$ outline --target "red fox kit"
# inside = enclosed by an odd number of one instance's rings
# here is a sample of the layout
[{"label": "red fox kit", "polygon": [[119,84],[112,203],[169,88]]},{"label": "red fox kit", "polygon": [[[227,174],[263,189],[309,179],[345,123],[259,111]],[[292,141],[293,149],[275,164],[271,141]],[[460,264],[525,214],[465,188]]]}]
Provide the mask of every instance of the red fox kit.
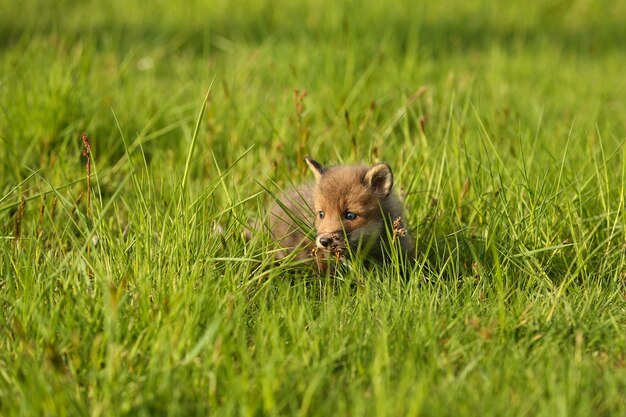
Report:
[{"label": "red fox kit", "polygon": [[[318,260],[331,257],[342,258],[348,249],[354,252],[363,252],[368,257],[381,261],[386,253],[385,246],[389,244],[389,237],[399,240],[402,250],[409,256],[414,256],[415,249],[413,240],[402,226],[402,204],[393,191],[393,175],[391,169],[387,164],[379,163],[372,166],[337,166],[328,168],[309,158],[305,160],[315,176],[315,184],[301,186],[280,196],[270,210],[269,228],[272,234],[284,250],[278,254],[278,259],[295,250],[300,250],[296,256],[299,260],[314,257]],[[307,231],[314,222],[315,235],[307,236]],[[394,230],[386,230],[386,225],[392,226]]]}]

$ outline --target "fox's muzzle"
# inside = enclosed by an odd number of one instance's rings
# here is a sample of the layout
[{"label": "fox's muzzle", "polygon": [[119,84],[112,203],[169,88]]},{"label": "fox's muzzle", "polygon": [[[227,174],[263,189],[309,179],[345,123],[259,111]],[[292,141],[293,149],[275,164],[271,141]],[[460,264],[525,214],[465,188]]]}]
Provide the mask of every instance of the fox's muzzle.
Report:
[{"label": "fox's muzzle", "polygon": [[341,245],[342,240],[338,234],[319,234],[316,238],[316,246],[321,249],[329,249],[336,246]]}]

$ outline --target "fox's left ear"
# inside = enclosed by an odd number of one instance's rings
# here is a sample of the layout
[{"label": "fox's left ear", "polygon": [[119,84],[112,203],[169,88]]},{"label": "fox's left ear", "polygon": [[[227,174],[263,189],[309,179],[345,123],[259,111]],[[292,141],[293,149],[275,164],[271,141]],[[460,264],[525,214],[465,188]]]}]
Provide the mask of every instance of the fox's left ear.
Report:
[{"label": "fox's left ear", "polygon": [[327,168],[321,164],[306,156],[305,160],[308,165],[313,173],[315,177],[316,181],[319,181],[321,177],[327,170]]},{"label": "fox's left ear", "polygon": [[378,163],[368,170],[364,178],[365,186],[372,190],[372,192],[381,198],[386,198],[391,192],[393,185],[393,175],[390,166],[385,163]]}]

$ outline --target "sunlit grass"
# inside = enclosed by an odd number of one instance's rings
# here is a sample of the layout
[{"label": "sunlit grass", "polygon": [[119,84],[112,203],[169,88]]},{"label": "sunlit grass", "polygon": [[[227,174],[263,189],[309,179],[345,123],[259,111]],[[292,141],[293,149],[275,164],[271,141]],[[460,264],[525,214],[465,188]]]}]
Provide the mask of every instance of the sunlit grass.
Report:
[{"label": "sunlit grass", "polygon": [[[290,2],[283,4],[259,0],[239,8],[228,2],[159,3],[148,9],[136,2],[2,2],[0,18],[0,396],[0,415],[623,415],[626,411],[626,212],[626,127],[623,35],[624,7],[603,2],[546,3],[423,3]],[[386,161],[392,167],[421,256],[407,277],[397,261],[371,269],[352,261],[334,277],[320,276],[293,263],[272,262],[272,244],[263,232],[244,238],[250,223],[262,217],[273,193],[311,179],[301,159],[306,154],[325,164]],[[91,143],[89,184],[81,136],[83,130]]]}]

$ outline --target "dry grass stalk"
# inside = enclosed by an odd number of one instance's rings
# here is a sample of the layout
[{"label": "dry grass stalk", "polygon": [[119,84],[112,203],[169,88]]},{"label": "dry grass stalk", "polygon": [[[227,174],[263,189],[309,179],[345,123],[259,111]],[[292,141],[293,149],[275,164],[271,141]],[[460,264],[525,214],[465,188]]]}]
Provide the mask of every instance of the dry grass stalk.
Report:
[{"label": "dry grass stalk", "polygon": [[14,237],[15,241],[19,241],[21,234],[21,227],[22,223],[25,213],[26,205],[26,201],[23,195],[22,194],[21,199],[16,215],[14,230]]},{"label": "dry grass stalk", "polygon": [[86,157],[87,161],[86,163],[87,179],[87,213],[89,213],[91,209],[90,201],[91,191],[91,180],[90,182],[91,174],[91,147],[89,139],[86,133],[83,131],[82,136],[83,147],[82,156]]},{"label": "dry grass stalk", "polygon": [[294,89],[295,108],[296,118],[297,137],[298,141],[297,156],[298,165],[301,172],[304,172],[305,168],[304,160],[306,147],[309,135],[309,130],[304,125],[304,114],[305,110],[304,99],[309,94],[305,91],[301,91],[298,89]]}]

